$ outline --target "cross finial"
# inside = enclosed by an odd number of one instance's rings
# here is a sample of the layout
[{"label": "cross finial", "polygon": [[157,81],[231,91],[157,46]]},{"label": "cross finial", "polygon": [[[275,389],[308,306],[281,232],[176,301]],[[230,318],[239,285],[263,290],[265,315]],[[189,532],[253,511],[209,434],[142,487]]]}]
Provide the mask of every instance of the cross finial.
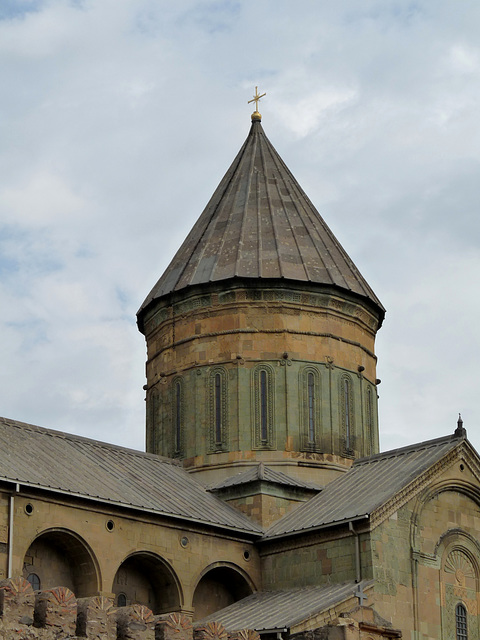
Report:
[{"label": "cross finial", "polygon": [[459,417],[457,423],[457,427],[455,430],[454,435],[457,437],[466,437],[467,433],[465,428],[463,426],[463,421],[460,413],[459,412]]},{"label": "cross finial", "polygon": [[368,599],[368,596],[364,593],[363,589],[363,585],[358,584],[357,587],[356,591],[354,592],[354,596],[358,598],[359,604],[360,606],[364,606],[364,601]]},{"label": "cross finial", "polygon": [[255,110],[253,114],[252,115],[252,121],[257,120],[261,120],[261,115],[258,111],[258,103],[260,99],[266,95],[266,92],[260,95],[258,93],[258,86],[256,86],[255,89],[255,93],[254,97],[250,100],[249,99],[248,104],[255,102]]}]

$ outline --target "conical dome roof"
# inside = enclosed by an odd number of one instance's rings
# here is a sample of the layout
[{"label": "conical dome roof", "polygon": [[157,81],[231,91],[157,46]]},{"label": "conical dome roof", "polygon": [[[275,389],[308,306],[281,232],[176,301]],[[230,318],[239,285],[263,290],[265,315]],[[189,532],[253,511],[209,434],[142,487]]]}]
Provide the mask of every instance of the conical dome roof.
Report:
[{"label": "conical dome roof", "polygon": [[192,286],[238,278],[245,279],[280,279],[321,284],[346,290],[369,300],[384,316],[384,309],[374,293],[308,198],[265,134],[259,119],[253,121],[248,137],[201,215],[162,276],[149,294],[139,311],[141,315],[153,300]]}]

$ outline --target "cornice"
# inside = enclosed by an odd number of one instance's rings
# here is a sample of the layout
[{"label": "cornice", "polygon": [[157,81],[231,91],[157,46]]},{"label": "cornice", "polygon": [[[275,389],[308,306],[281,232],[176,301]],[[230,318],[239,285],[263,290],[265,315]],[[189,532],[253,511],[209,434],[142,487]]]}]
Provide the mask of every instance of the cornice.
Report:
[{"label": "cornice", "polygon": [[405,487],[398,492],[389,500],[378,508],[373,511],[370,517],[371,531],[387,519],[418,494],[455,463],[459,458],[459,450],[456,446],[429,469],[418,476]]},{"label": "cornice", "polygon": [[364,299],[329,287],[321,286],[315,287],[294,282],[290,286],[274,285],[270,282],[246,283],[242,281],[219,290],[217,285],[199,287],[198,289],[190,289],[175,296],[157,300],[145,317],[144,323],[145,335],[149,335],[166,322],[173,321],[179,317],[183,317],[192,312],[198,313],[209,312],[214,308],[225,310],[232,309],[239,309],[246,306],[250,309],[256,306],[262,307],[266,304],[271,308],[288,308],[297,309],[301,307],[314,312],[332,313],[340,317],[363,324],[366,330],[375,334],[379,324],[378,316]]}]

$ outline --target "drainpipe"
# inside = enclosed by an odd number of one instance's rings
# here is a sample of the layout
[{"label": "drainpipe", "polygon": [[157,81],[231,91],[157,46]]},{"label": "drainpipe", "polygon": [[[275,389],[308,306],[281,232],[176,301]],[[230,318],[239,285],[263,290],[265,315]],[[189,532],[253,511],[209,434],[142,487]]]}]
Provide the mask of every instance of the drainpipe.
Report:
[{"label": "drainpipe", "polygon": [[358,532],[354,529],[352,521],[349,521],[349,529],[351,533],[355,536],[355,561],[356,575],[355,582],[359,583],[361,580],[361,575],[360,552],[360,545],[359,536]]},{"label": "drainpipe", "polygon": [[[12,578],[13,553],[13,542],[14,538],[13,534],[14,516],[14,493],[12,493],[10,497],[9,508],[9,522],[8,549],[8,559],[7,578]],[[15,486],[15,493],[18,493],[20,488],[18,482]]]}]

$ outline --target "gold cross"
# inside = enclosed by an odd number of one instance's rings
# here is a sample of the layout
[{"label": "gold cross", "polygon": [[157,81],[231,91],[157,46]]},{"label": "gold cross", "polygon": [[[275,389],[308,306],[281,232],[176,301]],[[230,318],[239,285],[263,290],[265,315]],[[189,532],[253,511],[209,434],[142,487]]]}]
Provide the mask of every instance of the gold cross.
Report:
[{"label": "gold cross", "polygon": [[260,99],[266,95],[266,93],[264,93],[260,95],[258,93],[258,86],[255,87],[256,91],[254,96],[252,100],[248,101],[248,104],[255,102],[255,109],[258,113],[258,103]]}]

